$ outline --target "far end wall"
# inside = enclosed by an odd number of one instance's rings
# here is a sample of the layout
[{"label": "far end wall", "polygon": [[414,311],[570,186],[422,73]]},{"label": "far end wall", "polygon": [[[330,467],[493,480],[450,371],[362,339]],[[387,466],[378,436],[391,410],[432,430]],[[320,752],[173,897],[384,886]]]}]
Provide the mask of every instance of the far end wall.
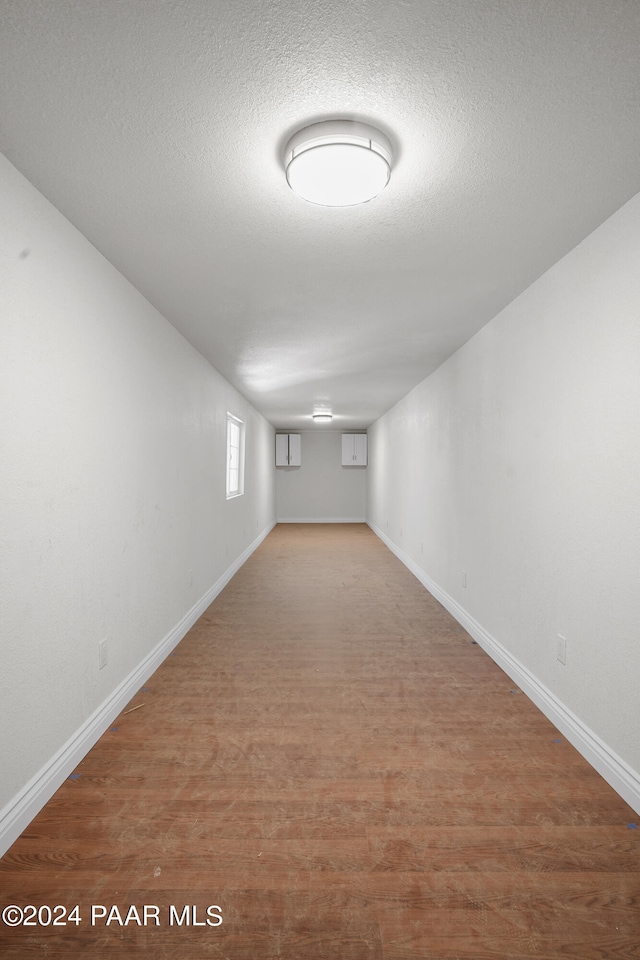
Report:
[{"label": "far end wall", "polygon": [[[320,428],[316,430],[302,431],[292,428],[291,433],[300,433],[302,438],[302,465],[298,467],[274,467],[276,474],[276,513],[278,522],[364,522],[366,517],[367,467],[343,467],[341,463],[342,433],[364,431],[339,431]],[[275,465],[275,452],[272,460]]]}]

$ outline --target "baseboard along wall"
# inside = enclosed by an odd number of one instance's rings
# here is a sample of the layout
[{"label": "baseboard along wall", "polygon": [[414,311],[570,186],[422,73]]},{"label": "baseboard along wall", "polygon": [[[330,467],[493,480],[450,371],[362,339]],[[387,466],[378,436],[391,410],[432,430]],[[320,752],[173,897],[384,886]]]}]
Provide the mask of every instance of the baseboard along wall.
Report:
[{"label": "baseboard along wall", "polygon": [[590,764],[631,807],[636,813],[640,814],[640,773],[634,770],[612,750],[517,659],[461,606],[423,571],[406,553],[394,543],[372,522],[368,521],[369,527],[422,584],[448,611],[453,617],[536,705]]},{"label": "baseboard along wall", "polygon": [[223,574],[130,674],[116,688],[79,729],[7,805],[0,813],[0,857],[4,854],[31,822],[97,741],[106,731],[134,695],[174,649],[235,574],[275,526],[274,521],[243,551]]},{"label": "baseboard along wall", "polygon": [[278,523],[301,523],[299,524],[316,523],[335,524],[344,523],[367,523],[366,518],[364,517],[350,518],[339,517],[341,518],[280,518],[276,519]]}]

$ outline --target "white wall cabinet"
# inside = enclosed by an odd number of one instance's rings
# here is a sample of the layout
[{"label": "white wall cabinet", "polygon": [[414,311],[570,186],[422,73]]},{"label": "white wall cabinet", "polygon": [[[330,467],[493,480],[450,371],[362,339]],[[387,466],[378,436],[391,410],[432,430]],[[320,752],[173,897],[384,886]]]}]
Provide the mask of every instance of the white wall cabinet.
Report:
[{"label": "white wall cabinet", "polygon": [[342,434],[342,466],[367,466],[367,434]]},{"label": "white wall cabinet", "polygon": [[301,466],[301,434],[276,434],[276,466]]}]

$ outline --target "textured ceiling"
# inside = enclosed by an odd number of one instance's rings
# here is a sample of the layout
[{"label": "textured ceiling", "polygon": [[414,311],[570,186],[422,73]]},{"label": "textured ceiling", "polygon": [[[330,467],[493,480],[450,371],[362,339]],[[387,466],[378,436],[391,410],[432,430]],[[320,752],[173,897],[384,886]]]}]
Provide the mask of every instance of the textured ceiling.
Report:
[{"label": "textured ceiling", "polygon": [[[0,0],[0,149],[182,333],[275,425],[303,427],[317,403],[332,407],[337,427],[365,427],[428,374],[530,283],[640,189],[640,2],[625,0],[125,0]],[[395,159],[391,183],[374,201],[356,208],[326,209],[307,204],[289,190],[283,173],[283,148],[291,133],[310,122],[335,117],[359,119],[378,125],[393,142]]]}]

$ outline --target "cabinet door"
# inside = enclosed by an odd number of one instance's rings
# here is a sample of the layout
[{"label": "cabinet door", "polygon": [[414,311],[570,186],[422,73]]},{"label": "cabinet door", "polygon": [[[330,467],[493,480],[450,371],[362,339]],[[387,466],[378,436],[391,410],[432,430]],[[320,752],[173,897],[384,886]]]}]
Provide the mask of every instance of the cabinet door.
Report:
[{"label": "cabinet door", "polygon": [[301,466],[301,435],[297,434],[289,434],[289,466]]},{"label": "cabinet door", "polygon": [[354,464],[363,466],[367,464],[367,434],[353,434],[354,446]]},{"label": "cabinet door", "polygon": [[276,466],[287,466],[289,462],[289,436],[285,434],[276,434]]},{"label": "cabinet door", "polygon": [[354,461],[353,457],[355,452],[354,447],[353,434],[342,434],[342,466],[350,466],[354,465]]}]

